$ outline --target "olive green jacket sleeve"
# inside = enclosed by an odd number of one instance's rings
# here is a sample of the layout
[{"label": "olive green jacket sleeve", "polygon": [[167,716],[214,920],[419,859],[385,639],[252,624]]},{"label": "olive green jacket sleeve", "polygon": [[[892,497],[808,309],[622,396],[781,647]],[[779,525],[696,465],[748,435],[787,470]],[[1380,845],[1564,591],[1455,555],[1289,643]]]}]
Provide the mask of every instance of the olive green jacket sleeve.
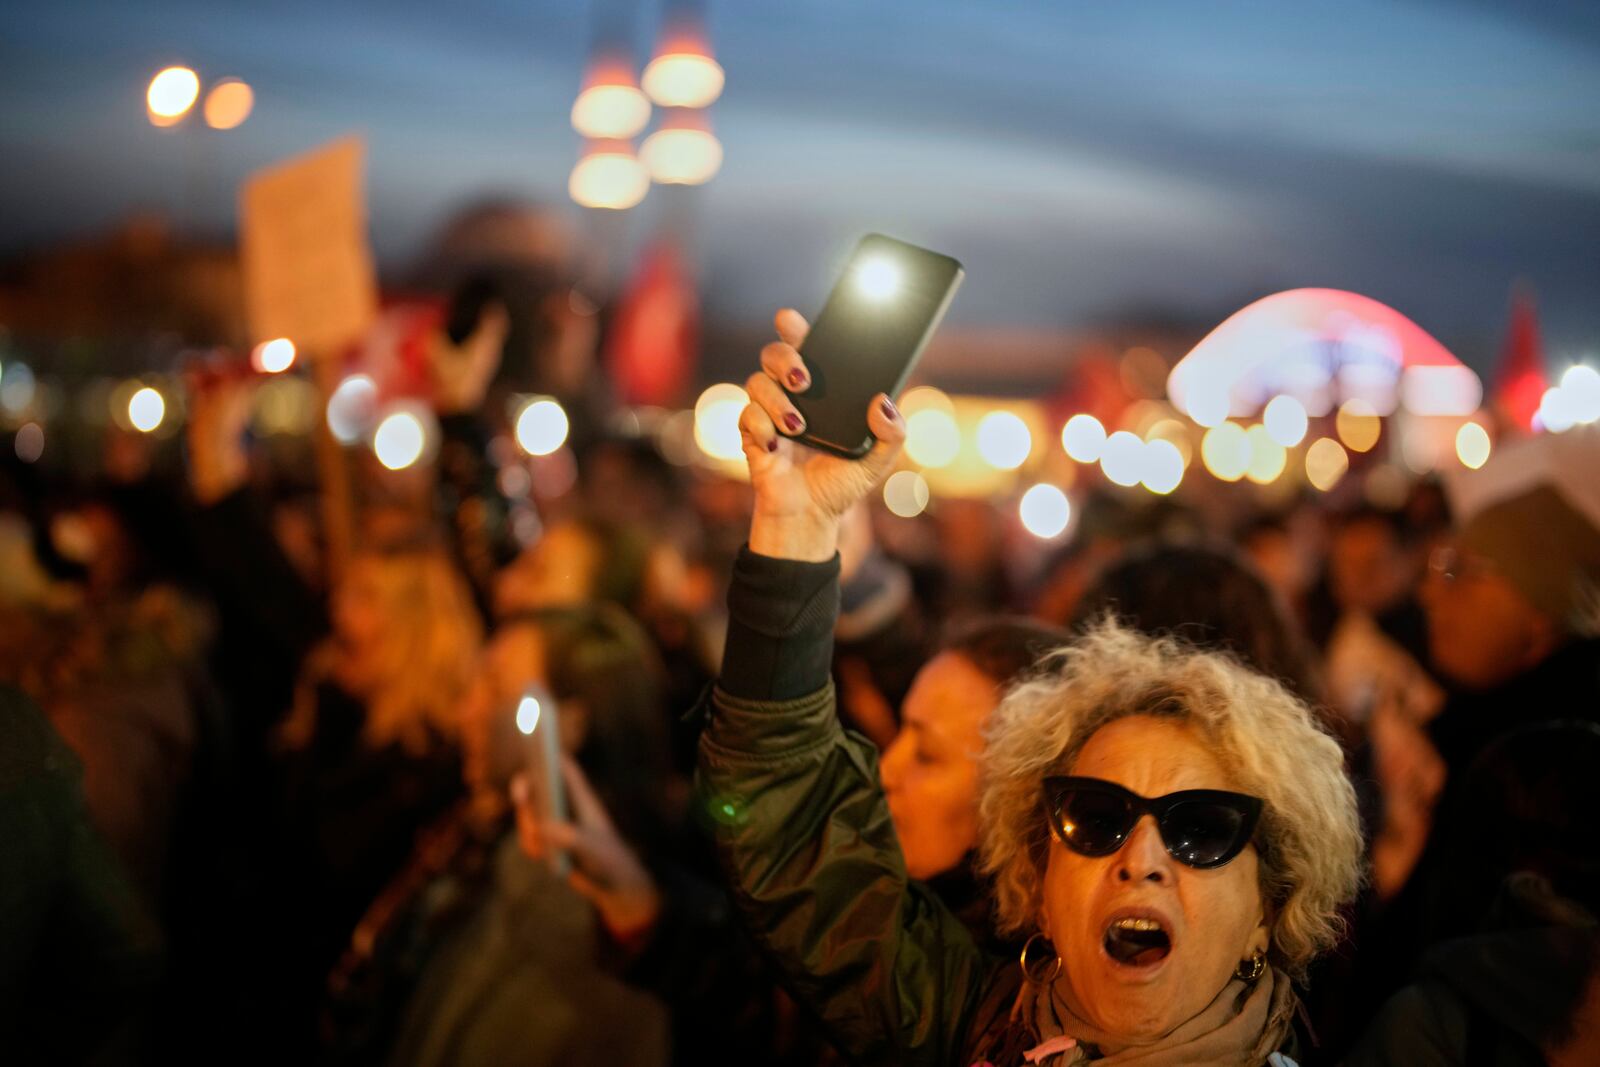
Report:
[{"label": "olive green jacket sleeve", "polygon": [[949,1066],[960,1057],[968,1027],[991,976],[991,963],[968,931],[928,888],[908,877],[878,777],[875,751],[865,739],[846,733],[839,724],[831,686],[790,701],[743,700],[717,690],[699,753],[699,793],[714,826],[719,855],[747,929],[781,968],[793,993],[822,1019],[841,1052],[857,1063]]}]

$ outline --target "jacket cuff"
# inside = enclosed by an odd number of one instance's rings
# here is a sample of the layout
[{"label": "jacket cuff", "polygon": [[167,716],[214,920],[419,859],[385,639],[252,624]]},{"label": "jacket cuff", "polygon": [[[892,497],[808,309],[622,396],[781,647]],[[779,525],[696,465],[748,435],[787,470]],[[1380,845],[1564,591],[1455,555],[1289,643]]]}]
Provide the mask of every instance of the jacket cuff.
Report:
[{"label": "jacket cuff", "polygon": [[833,632],[839,609],[839,557],[818,564],[756,555],[745,546],[735,564],[728,597],[729,627],[719,688],[728,695],[746,700],[789,701],[817,692],[829,681],[831,667]]},{"label": "jacket cuff", "polygon": [[731,762],[748,762],[751,757],[761,760],[785,760],[834,743],[843,735],[835,708],[835,692],[830,680],[820,688],[800,698],[784,701],[766,701],[746,699],[731,695],[719,686],[712,693],[713,713],[701,738],[702,766],[719,769]]}]

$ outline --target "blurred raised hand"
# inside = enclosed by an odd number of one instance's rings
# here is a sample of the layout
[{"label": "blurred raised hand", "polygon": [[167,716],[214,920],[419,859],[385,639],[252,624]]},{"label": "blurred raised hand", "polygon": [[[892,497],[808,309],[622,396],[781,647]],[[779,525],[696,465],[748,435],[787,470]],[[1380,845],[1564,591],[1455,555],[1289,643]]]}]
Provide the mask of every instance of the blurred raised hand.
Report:
[{"label": "blurred raised hand", "polygon": [[851,460],[812,449],[788,439],[804,432],[804,421],[784,390],[801,394],[812,381],[799,350],[809,328],[806,320],[793,309],[782,309],[774,318],[779,340],[769,344],[761,351],[761,371],[749,377],[745,388],[752,402],[742,412],[739,424],[756,500],[749,547],[766,556],[816,561],[828,560],[837,548],[840,520],[891,470],[905,440],[905,421],[885,394],[874,396],[866,413],[867,424],[877,443],[862,460]]},{"label": "blurred raised hand", "polygon": [[473,331],[457,346],[441,326],[430,338],[428,353],[434,405],[440,416],[476,412],[483,404],[489,385],[500,365],[505,344],[510,328],[510,316],[503,304],[495,303],[486,304]]},{"label": "blurred raised hand", "polygon": [[572,821],[546,819],[534,808],[527,779],[518,774],[511,786],[521,847],[528,858],[543,861],[554,851],[565,851],[573,861],[567,879],[571,887],[593,904],[613,938],[625,943],[643,937],[654,925],[661,911],[661,899],[654,880],[630,845],[618,833],[605,808],[578,764],[569,757],[563,757],[562,770],[572,813]]},{"label": "blurred raised hand", "polygon": [[238,365],[196,363],[186,368],[184,374],[187,416],[185,430],[188,455],[188,475],[192,492],[201,505],[214,504],[242,486],[248,477],[248,458],[243,437],[253,411],[258,379]]}]

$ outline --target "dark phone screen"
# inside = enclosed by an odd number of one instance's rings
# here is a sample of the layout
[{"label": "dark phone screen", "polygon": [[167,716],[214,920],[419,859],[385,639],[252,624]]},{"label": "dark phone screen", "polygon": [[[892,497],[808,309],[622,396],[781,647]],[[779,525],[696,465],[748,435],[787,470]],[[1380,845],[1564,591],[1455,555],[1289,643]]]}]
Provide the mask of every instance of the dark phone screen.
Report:
[{"label": "dark phone screen", "polygon": [[863,455],[873,443],[865,422],[869,400],[879,392],[897,396],[942,317],[964,273],[959,263],[949,257],[874,233],[861,240],[801,347],[812,385],[791,399],[807,424],[802,439],[821,448],[852,455]]}]

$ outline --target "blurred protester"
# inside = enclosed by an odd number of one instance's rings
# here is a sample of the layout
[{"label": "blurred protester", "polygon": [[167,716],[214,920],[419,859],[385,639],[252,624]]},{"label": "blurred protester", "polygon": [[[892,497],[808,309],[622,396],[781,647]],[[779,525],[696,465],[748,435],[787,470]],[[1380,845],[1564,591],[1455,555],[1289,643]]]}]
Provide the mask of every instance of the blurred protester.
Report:
[{"label": "blurred protester", "polygon": [[[666,777],[662,719],[653,704],[657,673],[648,641],[636,625],[614,608],[549,611],[507,622],[486,648],[461,707],[462,766],[469,796],[427,830],[403,871],[369,908],[332,983],[329,1029],[338,1062],[409,1064],[666,1064],[669,1046],[667,1013],[660,1001],[620,980],[621,959],[644,938],[661,911],[659,893],[632,848],[655,849],[674,802]],[[577,761],[567,767],[569,793],[578,827],[600,826],[612,863],[598,882],[585,880],[584,847],[571,848],[580,864],[569,885],[543,858],[529,859],[519,848],[508,791],[529,750],[515,723],[518,701],[532,690],[554,696],[562,748]],[[622,844],[607,809],[628,826],[636,845]]]},{"label": "blurred protester", "polygon": [[1463,501],[1455,542],[1435,550],[1424,592],[1432,657],[1439,669],[1464,690],[1431,725],[1432,737],[1449,768],[1461,770],[1493,737],[1517,725],[1568,716],[1600,721],[1600,490],[1592,475],[1600,466],[1600,429],[1580,428],[1556,442],[1550,434],[1499,451],[1484,468],[1451,483]]},{"label": "blurred protester", "polygon": [[1434,945],[1423,957],[1413,982],[1385,1005],[1360,1047],[1345,1061],[1351,1067],[1455,1067],[1473,1064],[1558,1066],[1600,1063],[1600,839],[1592,815],[1600,809],[1600,728],[1591,723],[1551,724],[1512,731],[1490,745],[1466,772],[1452,804],[1441,810],[1436,832],[1437,864],[1428,874],[1425,941]]},{"label": "blurred protester", "polygon": [[982,943],[993,942],[991,897],[977,875],[979,770],[984,728],[1005,692],[1037,671],[1047,654],[1070,641],[1070,633],[1026,618],[991,617],[973,620],[946,641],[939,652],[916,674],[900,711],[901,729],[884,751],[879,768],[885,798],[909,877],[926,882]]},{"label": "blurred protester", "polygon": [[138,1029],[150,1005],[160,968],[159,937],[142,904],[90,819],[81,785],[81,763],[22,691],[0,685],[0,1057],[9,1063],[136,1062],[141,1039]]},{"label": "blurred protester", "polygon": [[651,550],[650,542],[634,529],[597,519],[579,516],[557,520],[495,576],[493,601],[496,618],[506,618],[529,611],[582,605],[600,601],[633,610],[643,596]]},{"label": "blurred protester", "polygon": [[279,808],[276,813],[277,851],[266,875],[275,918],[270,944],[289,989],[296,995],[295,1018],[311,1024],[317,992],[363,910],[410,854],[415,834],[460,797],[457,706],[469,683],[482,630],[465,581],[441,551],[419,545],[382,552],[366,551],[356,557],[333,589],[331,635],[309,654],[297,682],[293,710],[279,732]]},{"label": "blurred protester", "polygon": [[1075,624],[1081,630],[1103,614],[1111,613],[1125,624],[1149,635],[1172,635],[1197,647],[1233,653],[1247,665],[1277,681],[1315,708],[1323,699],[1312,653],[1280,599],[1258,574],[1230,550],[1220,547],[1155,543],[1131,549],[1119,560],[1105,569],[1077,602]]}]

